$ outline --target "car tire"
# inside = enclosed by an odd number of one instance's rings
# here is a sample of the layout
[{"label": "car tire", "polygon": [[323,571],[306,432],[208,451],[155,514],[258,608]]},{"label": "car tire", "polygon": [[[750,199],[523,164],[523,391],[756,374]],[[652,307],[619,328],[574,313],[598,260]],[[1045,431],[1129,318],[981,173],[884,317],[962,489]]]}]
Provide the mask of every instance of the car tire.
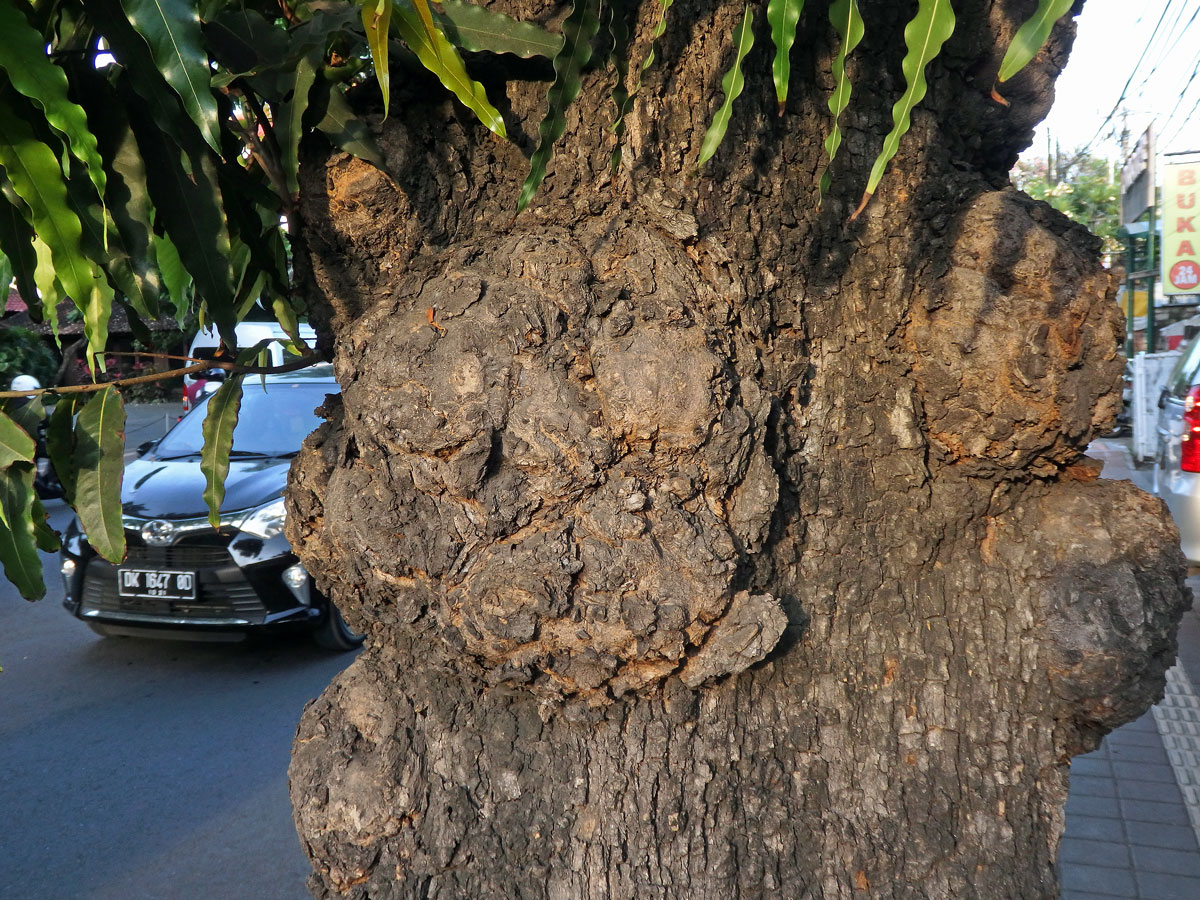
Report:
[{"label": "car tire", "polygon": [[335,605],[329,602],[326,618],[322,624],[313,634],[314,639],[318,645],[328,650],[343,652],[355,649],[362,645],[365,636],[352,631]]}]

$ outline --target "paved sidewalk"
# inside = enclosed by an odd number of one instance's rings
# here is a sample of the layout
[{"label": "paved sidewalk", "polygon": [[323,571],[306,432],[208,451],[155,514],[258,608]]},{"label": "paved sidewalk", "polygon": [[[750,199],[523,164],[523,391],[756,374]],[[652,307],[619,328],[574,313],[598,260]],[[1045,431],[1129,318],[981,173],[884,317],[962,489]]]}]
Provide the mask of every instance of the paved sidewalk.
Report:
[{"label": "paved sidewalk", "polygon": [[[1165,698],[1153,710],[1107,736],[1097,751],[1073,759],[1065,831],[1060,850],[1061,900],[1107,900],[1115,897],[1142,900],[1200,900],[1200,703],[1183,665],[1177,665],[1169,674]],[[1104,461],[1103,478],[1128,479],[1148,489],[1147,474],[1133,468],[1126,444],[1118,441],[1096,441],[1088,454]]]}]

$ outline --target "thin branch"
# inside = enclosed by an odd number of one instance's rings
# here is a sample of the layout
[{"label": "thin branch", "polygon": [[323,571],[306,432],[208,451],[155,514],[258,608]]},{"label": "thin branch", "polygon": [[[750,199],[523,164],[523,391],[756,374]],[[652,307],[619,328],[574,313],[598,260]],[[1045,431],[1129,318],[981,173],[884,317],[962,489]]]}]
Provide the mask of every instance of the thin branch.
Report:
[{"label": "thin branch", "polygon": [[[287,181],[279,161],[281,155],[272,124],[265,110],[252,91],[239,86],[230,86],[230,92],[240,96],[254,118],[254,122],[240,123],[236,116],[231,116],[231,128],[242,137],[249,147],[251,154],[265,173],[275,192],[281,199],[290,218],[294,211],[294,204],[287,187]],[[265,141],[260,139],[257,132],[257,126],[262,128]]]},{"label": "thin branch", "polygon": [[279,5],[283,13],[285,19],[292,25],[296,25],[301,24],[301,20],[297,16],[287,0],[278,0]]},{"label": "thin branch", "polygon": [[[277,366],[260,366],[242,365],[217,359],[202,361],[197,364],[167,371],[97,383],[47,388],[25,391],[0,391],[0,400],[22,397],[32,397],[50,394],[58,395],[96,392],[107,388],[155,382],[217,369],[240,374],[264,375],[279,374],[301,370],[326,360],[318,354],[310,354]],[[176,359],[188,359],[191,357],[168,357]]]}]

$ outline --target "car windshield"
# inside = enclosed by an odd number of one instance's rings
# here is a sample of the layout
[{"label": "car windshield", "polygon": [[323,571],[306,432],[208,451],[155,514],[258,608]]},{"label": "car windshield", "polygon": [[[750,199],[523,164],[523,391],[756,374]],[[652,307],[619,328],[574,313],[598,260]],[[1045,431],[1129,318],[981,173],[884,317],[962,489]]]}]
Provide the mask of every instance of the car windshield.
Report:
[{"label": "car windshield", "polygon": [[[243,385],[243,393],[238,424],[234,430],[232,456],[285,456],[297,453],[303,440],[322,421],[314,412],[327,394],[339,392],[335,382],[268,382],[265,387],[258,378],[248,376]],[[156,457],[162,459],[199,455],[203,444],[202,428],[210,397],[206,399],[161,439],[154,451]]]}]

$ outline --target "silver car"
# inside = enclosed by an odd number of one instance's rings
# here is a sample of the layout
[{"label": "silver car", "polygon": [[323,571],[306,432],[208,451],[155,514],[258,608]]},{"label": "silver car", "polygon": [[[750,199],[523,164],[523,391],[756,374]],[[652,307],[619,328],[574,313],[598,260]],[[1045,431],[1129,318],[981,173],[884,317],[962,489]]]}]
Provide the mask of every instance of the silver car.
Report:
[{"label": "silver car", "polygon": [[1188,341],[1167,380],[1160,397],[1157,430],[1158,439],[1153,472],[1153,492],[1164,499],[1180,532],[1182,549],[1190,566],[1200,565],[1200,335]]}]

